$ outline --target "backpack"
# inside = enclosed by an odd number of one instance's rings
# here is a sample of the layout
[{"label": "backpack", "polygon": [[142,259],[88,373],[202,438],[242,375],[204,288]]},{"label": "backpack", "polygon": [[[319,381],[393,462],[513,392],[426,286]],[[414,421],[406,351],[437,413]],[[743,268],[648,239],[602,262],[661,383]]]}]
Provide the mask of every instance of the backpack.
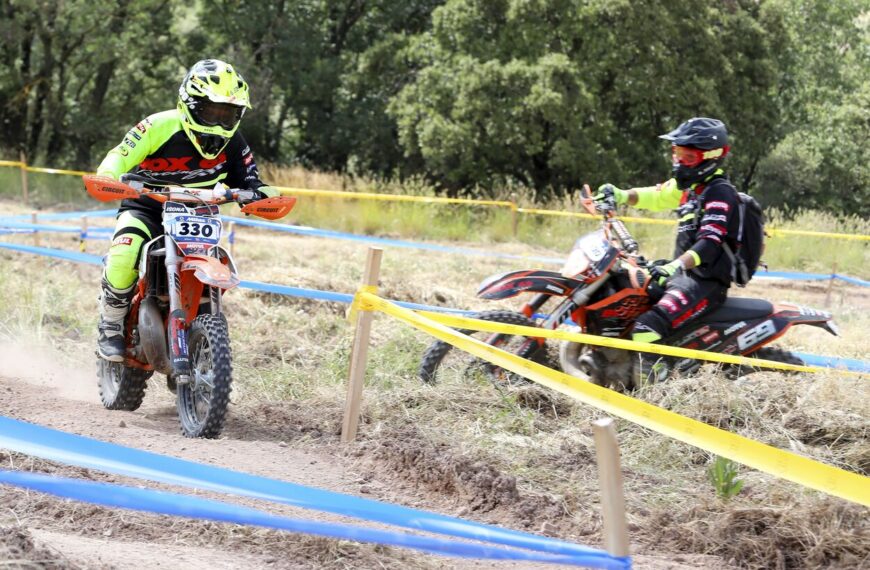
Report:
[{"label": "backpack", "polygon": [[727,243],[723,242],[722,246],[732,263],[731,277],[733,282],[743,288],[752,278],[761,262],[761,257],[765,248],[765,222],[763,209],[758,201],[746,193],[738,192],[739,202],[738,212],[739,216],[739,227],[736,239],[736,248],[733,252]]}]

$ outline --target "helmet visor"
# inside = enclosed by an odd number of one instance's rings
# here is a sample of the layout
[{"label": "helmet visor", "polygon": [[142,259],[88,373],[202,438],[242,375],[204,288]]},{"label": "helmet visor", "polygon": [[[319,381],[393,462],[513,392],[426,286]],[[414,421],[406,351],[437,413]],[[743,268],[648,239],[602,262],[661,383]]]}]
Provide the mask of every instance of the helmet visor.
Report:
[{"label": "helmet visor", "polygon": [[234,105],[225,103],[217,103],[209,101],[200,102],[196,107],[196,117],[199,122],[206,126],[219,126],[227,130],[231,130],[235,128],[241,119],[244,112],[244,107]]},{"label": "helmet visor", "polygon": [[674,165],[680,165],[692,168],[697,166],[706,160],[721,157],[727,152],[727,147],[709,150],[704,150],[692,147],[672,145],[672,159]]}]

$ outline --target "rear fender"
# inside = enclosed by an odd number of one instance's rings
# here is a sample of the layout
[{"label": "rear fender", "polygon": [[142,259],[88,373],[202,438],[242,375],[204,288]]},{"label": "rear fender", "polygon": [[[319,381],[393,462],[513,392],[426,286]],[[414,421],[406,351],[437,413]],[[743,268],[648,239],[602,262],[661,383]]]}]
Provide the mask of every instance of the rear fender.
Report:
[{"label": "rear fender", "polygon": [[830,312],[820,310],[791,303],[778,303],[774,305],[774,311],[773,316],[788,322],[788,326],[795,324],[806,324],[816,326],[822,328],[835,336],[839,336],[839,329],[834,321]]},{"label": "rear fender", "polygon": [[663,341],[667,344],[693,349],[710,350],[727,354],[735,354],[748,355],[771,343],[785,334],[793,325],[806,324],[820,327],[837,336],[838,330],[829,313],[789,303],[775,304],[773,310],[768,316],[736,322],[716,322],[700,323],[685,330],[680,330],[679,334]]},{"label": "rear fender", "polygon": [[477,293],[479,297],[490,300],[498,300],[513,297],[525,292],[539,293],[552,296],[566,296],[585,283],[581,281],[563,276],[555,272],[540,270],[528,270],[524,271],[515,271],[491,276],[480,285]]}]

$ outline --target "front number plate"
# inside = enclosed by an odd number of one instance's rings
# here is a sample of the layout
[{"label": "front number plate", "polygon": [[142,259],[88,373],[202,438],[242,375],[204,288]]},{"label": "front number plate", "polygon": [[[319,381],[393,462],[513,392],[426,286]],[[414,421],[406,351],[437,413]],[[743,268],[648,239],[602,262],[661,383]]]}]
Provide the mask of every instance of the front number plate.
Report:
[{"label": "front number plate", "polygon": [[178,243],[197,243],[215,245],[220,242],[222,226],[220,220],[210,218],[195,216],[182,216],[175,216],[170,227],[170,236]]}]

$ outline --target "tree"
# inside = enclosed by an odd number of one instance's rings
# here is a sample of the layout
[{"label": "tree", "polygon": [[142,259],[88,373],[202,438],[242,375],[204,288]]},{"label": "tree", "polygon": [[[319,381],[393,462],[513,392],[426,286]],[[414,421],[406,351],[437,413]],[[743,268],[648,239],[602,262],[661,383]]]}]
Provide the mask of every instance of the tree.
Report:
[{"label": "tree", "polygon": [[417,157],[430,175],[455,190],[477,184],[493,187],[506,179],[517,180],[543,193],[549,188],[559,193],[586,180],[637,184],[663,178],[667,171],[667,150],[656,137],[691,116],[721,117],[734,134],[736,181],[749,186],[757,163],[776,142],[779,112],[771,97],[778,87],[772,48],[780,40],[775,11],[762,12],[756,2],[698,2],[691,0],[637,2],[549,0],[451,0],[433,13],[433,29],[417,37],[411,52],[420,71],[387,108],[399,126],[400,141],[407,157]]},{"label": "tree", "polygon": [[758,193],[764,203],[774,204],[790,213],[803,208],[814,208],[866,217],[870,216],[870,166],[867,161],[866,141],[870,139],[870,86],[866,80],[870,75],[870,12],[865,3],[858,0],[845,0],[833,3],[809,0],[785,0],[774,4],[787,8],[786,28],[791,37],[781,52],[779,70],[783,78],[777,101],[784,113],[782,140],[760,164]]},{"label": "tree", "polygon": [[7,104],[0,108],[0,120],[6,134],[4,145],[25,152],[29,160],[56,164],[62,162],[84,168],[95,164],[106,150],[118,141],[125,130],[145,115],[174,105],[174,93],[180,80],[178,60],[173,56],[175,41],[172,30],[156,14],[168,16],[171,8],[169,0],[66,1],[0,0],[0,53],[7,64],[0,73],[0,95]]},{"label": "tree", "polygon": [[327,170],[346,170],[350,164],[364,172],[388,173],[397,168],[401,159],[397,144],[394,126],[384,112],[389,97],[401,87],[406,77],[406,70],[399,54],[409,35],[417,34],[428,26],[430,12],[441,1],[421,0],[398,2],[387,0],[301,0],[296,2],[268,1],[257,3],[256,7],[232,0],[212,0],[203,3],[199,38],[192,37],[190,46],[225,57],[242,70],[252,87],[254,96],[254,113],[246,120],[245,131],[261,155],[270,160],[293,160]]}]

